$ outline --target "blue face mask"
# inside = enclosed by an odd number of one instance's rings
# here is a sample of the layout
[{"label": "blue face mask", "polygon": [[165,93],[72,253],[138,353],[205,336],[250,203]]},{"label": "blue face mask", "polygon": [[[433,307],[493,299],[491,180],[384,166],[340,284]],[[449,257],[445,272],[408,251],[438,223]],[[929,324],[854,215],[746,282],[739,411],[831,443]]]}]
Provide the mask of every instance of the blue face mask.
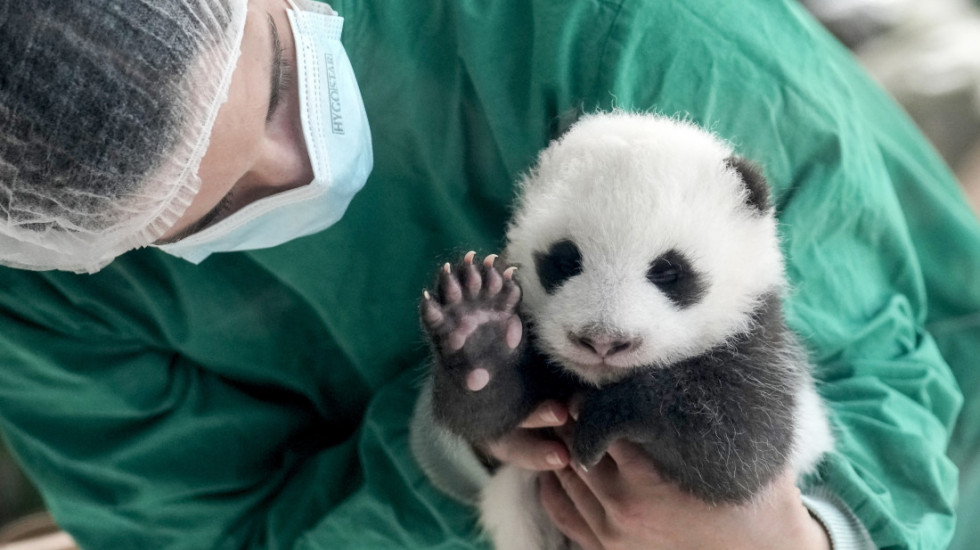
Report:
[{"label": "blue face mask", "polygon": [[373,156],[370,129],[359,89],[347,55],[340,41],[343,20],[324,4],[310,0],[297,0],[304,8],[287,11],[296,47],[301,124],[315,179],[310,184],[273,195],[247,205],[221,221],[179,241],[157,246],[163,251],[197,264],[214,252],[251,250],[272,247],[294,239],[324,230],[339,220],[356,192],[362,188],[373,166]]}]

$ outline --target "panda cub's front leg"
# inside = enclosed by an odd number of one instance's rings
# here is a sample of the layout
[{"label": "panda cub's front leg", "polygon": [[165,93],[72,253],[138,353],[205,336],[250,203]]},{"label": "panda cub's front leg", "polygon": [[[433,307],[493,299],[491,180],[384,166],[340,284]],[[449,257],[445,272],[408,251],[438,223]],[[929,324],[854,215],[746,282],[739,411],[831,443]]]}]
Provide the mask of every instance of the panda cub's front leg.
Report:
[{"label": "panda cub's front leg", "polygon": [[498,438],[513,429],[528,415],[535,404],[528,394],[522,377],[525,348],[522,323],[517,311],[521,290],[513,279],[513,266],[502,271],[495,265],[496,255],[487,256],[481,264],[474,264],[475,252],[469,252],[455,268],[447,262],[439,271],[435,294],[425,292],[420,307],[420,318],[434,350],[432,403],[435,420],[441,425],[472,443],[487,442]]}]

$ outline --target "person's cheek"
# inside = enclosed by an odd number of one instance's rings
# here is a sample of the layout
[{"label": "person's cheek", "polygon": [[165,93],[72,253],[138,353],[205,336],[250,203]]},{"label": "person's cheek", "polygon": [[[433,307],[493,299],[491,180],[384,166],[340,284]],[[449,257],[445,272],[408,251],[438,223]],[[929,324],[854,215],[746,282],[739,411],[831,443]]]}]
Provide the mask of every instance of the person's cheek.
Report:
[{"label": "person's cheek", "polygon": [[262,177],[278,190],[283,190],[307,184],[313,180],[313,173],[301,125],[298,96],[290,94],[266,126],[262,152],[256,169],[262,172]]}]

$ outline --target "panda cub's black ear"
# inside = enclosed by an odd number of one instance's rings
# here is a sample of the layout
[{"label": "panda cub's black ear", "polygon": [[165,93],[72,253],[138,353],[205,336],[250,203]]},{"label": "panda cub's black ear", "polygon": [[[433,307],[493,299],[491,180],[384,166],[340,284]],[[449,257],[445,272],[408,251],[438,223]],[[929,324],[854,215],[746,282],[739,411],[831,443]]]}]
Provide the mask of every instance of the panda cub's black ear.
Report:
[{"label": "panda cub's black ear", "polygon": [[738,156],[730,156],[725,160],[725,164],[736,171],[745,185],[748,191],[747,198],[747,204],[762,213],[766,212],[772,207],[768,185],[763,175],[760,167],[745,158]]}]

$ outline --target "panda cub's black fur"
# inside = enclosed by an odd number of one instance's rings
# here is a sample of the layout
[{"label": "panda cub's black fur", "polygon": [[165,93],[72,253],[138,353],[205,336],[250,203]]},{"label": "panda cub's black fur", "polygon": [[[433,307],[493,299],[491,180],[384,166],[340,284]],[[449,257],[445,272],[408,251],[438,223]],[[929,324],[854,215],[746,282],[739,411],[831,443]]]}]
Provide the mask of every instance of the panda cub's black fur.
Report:
[{"label": "panda cub's black fur", "polygon": [[[503,257],[474,260],[472,253],[456,266],[442,266],[434,294],[426,294],[420,306],[422,323],[433,345],[432,412],[436,424],[471,443],[489,442],[513,430],[544,399],[569,400],[574,394],[581,404],[571,450],[574,459],[588,467],[598,462],[612,441],[621,437],[642,445],[663,476],[704,501],[744,504],[758,494],[780,473],[790,468],[799,475],[811,468],[832,445],[832,437],[803,352],[782,319],[781,301],[784,279],[773,208],[765,181],[757,167],[735,155],[727,143],[689,123],[654,115],[617,113],[587,116],[542,152],[536,167],[525,177]],[[534,492],[513,487],[534,485],[534,475],[506,466],[496,473],[485,491],[480,513],[498,548],[553,549],[561,538],[544,527]]]}]

